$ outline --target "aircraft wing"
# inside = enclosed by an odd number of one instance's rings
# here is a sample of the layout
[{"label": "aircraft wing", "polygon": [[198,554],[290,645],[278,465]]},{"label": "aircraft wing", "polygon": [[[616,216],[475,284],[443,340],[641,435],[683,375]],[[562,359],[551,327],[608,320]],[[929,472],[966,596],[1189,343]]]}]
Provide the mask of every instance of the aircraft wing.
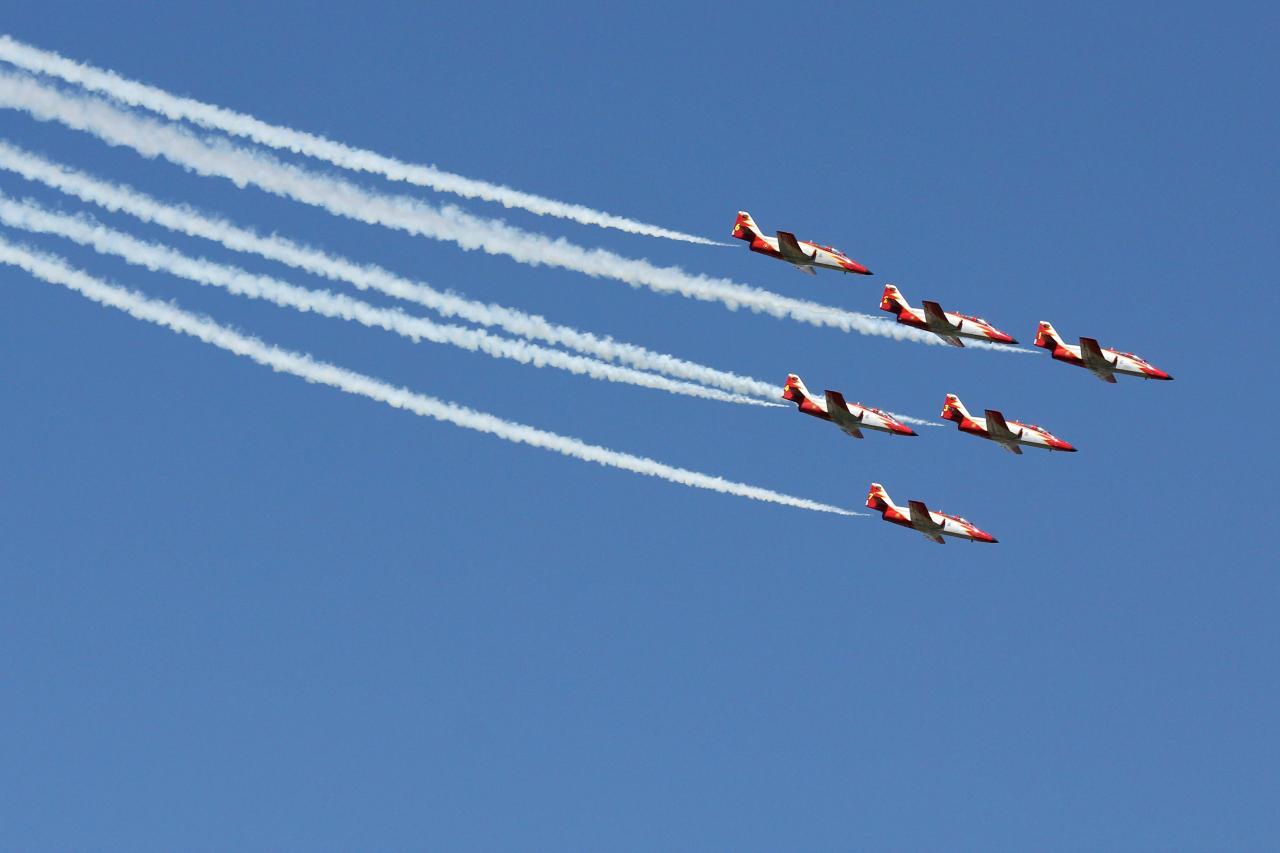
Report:
[{"label": "aircraft wing", "polygon": [[940,305],[936,302],[926,300],[922,303],[924,310],[926,320],[931,328],[938,329],[957,328],[946,317]]},{"label": "aircraft wing", "polygon": [[1094,339],[1086,337],[1079,338],[1081,356],[1085,367],[1090,370],[1102,380],[1114,384],[1116,381],[1113,370],[1115,362],[1106,358],[1102,351],[1098,342]]},{"label": "aircraft wing", "polygon": [[825,395],[828,415],[841,429],[853,437],[861,439],[863,435],[859,427],[862,420],[862,415],[855,416],[851,413],[842,394],[836,391],[826,390]]},{"label": "aircraft wing", "polygon": [[778,249],[784,260],[798,265],[811,266],[816,253],[805,253],[794,234],[783,231],[777,231]]},{"label": "aircraft wing", "polygon": [[909,504],[910,518],[912,525],[915,529],[927,535],[936,534],[943,529],[943,525],[939,524],[933,520],[925,504],[921,501],[911,500]]},{"label": "aircraft wing", "polygon": [[959,338],[953,335],[947,334],[945,330],[959,328],[948,321],[940,305],[932,301],[923,301],[923,308],[926,322],[930,330],[937,334],[950,345],[962,348],[965,346]]},{"label": "aircraft wing", "polygon": [[985,410],[985,417],[988,434],[995,440],[1002,442],[1014,442],[1021,436],[1021,430],[1016,434],[1010,429],[1001,412],[993,410]]}]

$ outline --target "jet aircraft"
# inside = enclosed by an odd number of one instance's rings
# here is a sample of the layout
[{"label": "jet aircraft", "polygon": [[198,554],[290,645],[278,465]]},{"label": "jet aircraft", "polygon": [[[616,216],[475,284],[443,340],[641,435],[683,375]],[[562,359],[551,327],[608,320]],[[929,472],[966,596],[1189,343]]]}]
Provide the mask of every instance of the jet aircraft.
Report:
[{"label": "jet aircraft", "polygon": [[1101,380],[1112,384],[1116,383],[1115,374],[1133,375],[1144,379],[1173,380],[1171,375],[1155,367],[1136,355],[1115,350],[1101,348],[1097,340],[1089,337],[1080,337],[1078,346],[1067,345],[1051,324],[1045,321],[1040,321],[1034,346],[1049,350],[1054,359],[1088,369]]},{"label": "jet aircraft", "polygon": [[930,510],[922,501],[911,500],[905,508],[894,504],[881,484],[872,482],[865,506],[881,512],[883,520],[918,531],[930,540],[939,544],[945,544],[944,535],[976,542],[994,543],[998,540],[961,517]]},{"label": "jet aircraft", "polygon": [[989,409],[985,411],[985,417],[972,417],[956,394],[947,394],[941,414],[941,418],[957,423],[959,431],[992,440],[1014,454],[1021,455],[1020,445],[1070,452],[1075,452],[1076,448],[1067,442],[1057,438],[1041,427],[1016,421],[1006,421],[1001,412]]},{"label": "jet aircraft", "polygon": [[847,403],[840,392],[826,390],[822,399],[814,398],[797,375],[789,374],[781,398],[796,403],[800,412],[835,423],[845,433],[855,438],[863,438],[862,430],[867,429],[905,436],[918,435],[913,430],[902,424],[887,412],[857,403]]},{"label": "jet aircraft", "polygon": [[896,286],[887,283],[882,296],[881,309],[896,314],[898,323],[910,326],[934,333],[953,346],[963,347],[962,337],[1004,344],[1017,344],[1016,340],[979,317],[950,312],[944,312],[938,303],[925,300],[921,309],[911,307]]},{"label": "jet aircraft", "polygon": [[798,270],[809,275],[816,275],[815,269],[820,268],[864,275],[873,274],[867,268],[830,246],[822,246],[812,242],[801,242],[790,232],[778,231],[776,237],[765,237],[757,226],[748,212],[740,211],[731,234],[735,238],[749,242],[751,251],[789,262]]}]

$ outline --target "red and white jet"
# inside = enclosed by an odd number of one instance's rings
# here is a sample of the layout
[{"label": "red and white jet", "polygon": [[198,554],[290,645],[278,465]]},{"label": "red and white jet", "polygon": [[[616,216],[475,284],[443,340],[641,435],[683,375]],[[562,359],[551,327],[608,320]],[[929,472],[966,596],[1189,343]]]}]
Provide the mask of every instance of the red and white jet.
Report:
[{"label": "red and white jet", "polygon": [[944,535],[977,542],[994,543],[998,540],[961,517],[930,510],[922,501],[911,500],[906,508],[894,504],[883,487],[878,483],[872,482],[865,506],[881,512],[883,520],[915,530],[937,544],[945,544]]},{"label": "red and white jet", "polygon": [[1136,355],[1112,349],[1102,349],[1096,339],[1081,336],[1078,346],[1067,345],[1049,322],[1040,321],[1034,346],[1050,350],[1052,358],[1091,370],[1101,381],[1116,384],[1115,374],[1119,373],[1148,379],[1173,380],[1171,375],[1155,367]]},{"label": "red and white jet", "polygon": [[867,268],[830,246],[822,246],[812,242],[801,242],[790,232],[778,231],[776,237],[764,237],[748,212],[740,211],[730,236],[750,242],[751,251],[789,262],[798,270],[810,275],[816,275],[815,268],[831,269],[839,272],[873,275]]},{"label": "red and white jet", "polygon": [[985,417],[976,418],[970,415],[958,397],[953,394],[947,394],[941,415],[943,419],[956,422],[960,431],[992,440],[1010,452],[1021,455],[1020,445],[1070,452],[1075,452],[1076,448],[1067,442],[1057,438],[1041,427],[1016,421],[1007,421],[999,411],[985,410]]},{"label": "red and white jet", "polygon": [[886,432],[897,435],[912,436],[918,435],[913,430],[899,422],[890,414],[881,410],[856,403],[847,403],[840,392],[826,390],[822,399],[813,398],[797,375],[789,374],[781,398],[797,403],[800,412],[832,422],[848,435],[860,439],[864,437],[861,430],[866,429]]},{"label": "red and white jet", "polygon": [[964,347],[960,339],[964,337],[1004,344],[1017,344],[1016,340],[979,317],[944,311],[937,302],[924,301],[921,309],[911,307],[896,286],[889,284],[884,289],[880,308],[896,314],[898,323],[910,326],[934,333],[953,346]]}]

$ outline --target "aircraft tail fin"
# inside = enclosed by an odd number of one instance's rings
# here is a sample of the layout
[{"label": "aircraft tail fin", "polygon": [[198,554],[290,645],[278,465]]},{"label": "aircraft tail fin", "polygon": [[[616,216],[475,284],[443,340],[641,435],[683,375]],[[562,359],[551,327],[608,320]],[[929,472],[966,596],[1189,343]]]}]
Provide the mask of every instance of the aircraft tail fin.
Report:
[{"label": "aircraft tail fin", "polygon": [[868,496],[866,502],[867,507],[877,511],[883,512],[893,506],[892,502],[883,486],[874,482],[870,484]]},{"label": "aircraft tail fin", "polygon": [[782,399],[801,404],[810,397],[808,390],[798,375],[793,374],[789,374],[783,389]]},{"label": "aircraft tail fin", "polygon": [[735,238],[748,241],[752,241],[760,236],[760,232],[753,219],[749,213],[745,211],[739,211],[732,231],[731,236]]},{"label": "aircraft tail fin", "polygon": [[970,417],[969,413],[956,394],[947,394],[941,414],[942,419],[959,423]]},{"label": "aircraft tail fin", "polygon": [[906,301],[897,287],[892,284],[886,284],[884,289],[880,306],[882,310],[898,313],[908,306]]},{"label": "aircraft tail fin", "polygon": [[1053,350],[1062,345],[1062,338],[1048,321],[1040,321],[1038,327],[1037,334],[1034,345],[1038,347]]}]

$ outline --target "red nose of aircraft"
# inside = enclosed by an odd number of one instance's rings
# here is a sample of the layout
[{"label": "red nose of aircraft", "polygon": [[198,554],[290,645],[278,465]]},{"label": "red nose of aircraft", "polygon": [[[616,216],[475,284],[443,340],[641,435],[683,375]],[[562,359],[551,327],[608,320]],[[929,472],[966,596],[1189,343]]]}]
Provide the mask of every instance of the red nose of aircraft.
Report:
[{"label": "red nose of aircraft", "polygon": [[975,541],[987,543],[997,543],[998,541],[996,538],[989,534],[980,530],[975,529],[973,536]]},{"label": "red nose of aircraft", "polygon": [[1077,449],[1069,443],[1060,439],[1054,438],[1050,439],[1050,447],[1055,450],[1070,452],[1077,452]]},{"label": "red nose of aircraft", "polygon": [[1172,380],[1173,378],[1170,374],[1160,369],[1149,366],[1143,370],[1151,378],[1162,380]]},{"label": "red nose of aircraft", "polygon": [[874,275],[868,268],[857,262],[847,259],[846,259],[841,262],[845,269],[856,274],[867,275]]},{"label": "red nose of aircraft", "polygon": [[899,423],[892,423],[888,425],[894,434],[909,436],[914,436],[918,435],[915,431],[904,425]]},{"label": "red nose of aircraft", "polygon": [[993,329],[991,338],[994,342],[1012,345],[1018,344],[1018,341],[1008,334]]}]

